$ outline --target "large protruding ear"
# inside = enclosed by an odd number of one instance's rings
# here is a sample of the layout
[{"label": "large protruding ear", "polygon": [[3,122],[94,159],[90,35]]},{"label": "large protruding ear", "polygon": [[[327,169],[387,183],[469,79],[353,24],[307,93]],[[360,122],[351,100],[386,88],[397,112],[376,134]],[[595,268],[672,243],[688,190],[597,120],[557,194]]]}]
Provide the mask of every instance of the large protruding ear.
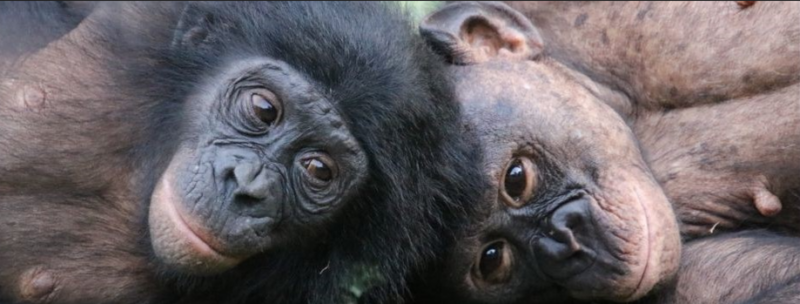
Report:
[{"label": "large protruding ear", "polygon": [[458,2],[447,5],[425,17],[420,26],[420,32],[428,44],[436,51],[446,56],[454,64],[471,64],[483,62],[494,59],[523,60],[533,60],[543,52],[543,41],[538,31],[526,17],[512,8],[500,2]]},{"label": "large protruding ear", "polygon": [[175,30],[173,34],[172,45],[174,47],[201,48],[211,43],[214,39],[214,34],[218,31],[221,26],[219,19],[213,14],[214,10],[201,3],[190,3],[184,8]]}]

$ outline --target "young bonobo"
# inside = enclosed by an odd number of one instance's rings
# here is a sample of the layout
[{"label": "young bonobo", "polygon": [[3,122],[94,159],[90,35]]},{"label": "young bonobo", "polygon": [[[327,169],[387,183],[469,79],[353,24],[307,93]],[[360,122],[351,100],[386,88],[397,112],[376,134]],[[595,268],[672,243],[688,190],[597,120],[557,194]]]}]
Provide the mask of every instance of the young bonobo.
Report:
[{"label": "young bonobo", "polygon": [[0,83],[0,303],[337,303],[354,301],[361,291],[371,287],[368,300],[381,303],[404,290],[404,279],[444,250],[454,228],[462,225],[485,185],[475,167],[480,155],[460,132],[459,106],[452,98],[443,65],[429,52],[403,15],[382,3],[351,3],[244,2],[238,3],[103,3],[72,31],[30,56]]},{"label": "young bonobo", "polygon": [[[725,103],[639,116],[621,116],[609,107],[624,97],[548,56],[538,61],[531,60],[541,57],[544,44],[536,29],[526,18],[501,3],[454,3],[427,17],[420,28],[432,46],[451,61],[467,66],[455,66],[450,70],[457,82],[457,97],[464,104],[470,130],[483,139],[485,173],[496,179],[494,188],[487,192],[487,214],[465,229],[462,243],[451,252],[436,277],[422,283],[418,297],[421,302],[461,297],[463,302],[488,303],[561,303],[570,299],[628,301],[641,297],[659,283],[667,283],[678,259],[677,228],[670,208],[662,206],[664,194],[648,174],[648,166],[653,166],[655,176],[677,170],[692,188],[681,190],[687,193],[706,191],[728,191],[736,198],[738,188],[721,188],[707,182],[713,177],[717,183],[758,174],[770,179],[770,190],[787,200],[797,200],[797,167],[800,163],[795,143],[786,143],[787,135],[797,138],[800,132],[800,104],[798,86],[792,85],[759,96],[739,98]],[[641,222],[629,218],[646,218],[659,233],[648,249],[651,255],[664,258],[654,269],[647,264],[645,276],[635,270],[646,263],[632,258],[623,261],[633,266],[615,271],[581,273],[572,262],[597,255],[600,263],[614,260],[598,255],[597,244],[608,240],[597,236],[614,235],[605,249],[625,257],[635,256],[639,251],[627,247],[614,251],[614,244],[642,243],[640,238],[632,238],[630,234],[651,232],[642,228]],[[763,222],[754,218],[759,213],[778,212],[780,205],[772,194],[758,192],[761,202],[738,205],[722,199],[709,206],[697,202],[686,207],[718,214],[729,221],[724,225],[716,218],[701,218],[707,221],[704,234],[715,225],[726,226],[752,220],[752,224]],[[549,192],[564,184],[590,189],[587,193],[599,196],[599,211],[586,212],[581,208],[554,207]],[[635,178],[603,173],[631,166],[644,173]],[[620,219],[620,225],[608,227],[585,219],[605,216]],[[648,194],[625,200],[625,195],[636,197],[637,192],[623,188],[650,185]],[[800,228],[790,221],[796,213],[787,210],[779,216],[786,216],[785,228]],[[696,157],[703,161],[705,172],[690,171]],[[553,244],[552,239],[567,245],[536,251],[544,244]],[[642,154],[665,153],[665,157],[642,160]],[[609,205],[608,201],[626,203],[627,209]],[[643,281],[626,281],[617,277],[643,277]],[[576,176],[612,177],[576,180]],[[636,208],[634,202],[659,210]],[[763,126],[770,126],[775,132],[768,135]],[[750,167],[736,167],[736,162]]]}]

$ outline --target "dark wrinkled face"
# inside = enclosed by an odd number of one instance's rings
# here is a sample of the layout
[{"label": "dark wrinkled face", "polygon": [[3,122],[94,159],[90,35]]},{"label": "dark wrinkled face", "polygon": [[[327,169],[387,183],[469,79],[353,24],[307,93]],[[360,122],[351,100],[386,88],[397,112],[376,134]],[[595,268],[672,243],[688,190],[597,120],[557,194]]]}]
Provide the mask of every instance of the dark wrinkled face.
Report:
[{"label": "dark wrinkled face", "polygon": [[177,270],[202,274],[216,273],[229,269],[250,256],[267,251],[298,236],[298,231],[313,230],[328,219],[364,180],[367,168],[366,157],[332,103],[300,74],[284,63],[264,58],[252,58],[234,62],[186,100],[185,135],[176,154],[160,180],[152,197],[149,222],[153,248],[160,261]]},{"label": "dark wrinkled face", "polygon": [[485,171],[494,181],[494,186],[485,194],[489,217],[477,221],[448,260],[447,279],[462,302],[495,303],[561,303],[576,299],[627,301],[639,298],[676,271],[680,249],[680,244],[675,217],[666,198],[646,167],[630,131],[615,112],[559,71],[545,63],[525,61],[513,62],[494,61],[465,67],[455,67],[451,70],[458,80],[457,93],[470,123],[468,129],[482,138],[485,155]]}]

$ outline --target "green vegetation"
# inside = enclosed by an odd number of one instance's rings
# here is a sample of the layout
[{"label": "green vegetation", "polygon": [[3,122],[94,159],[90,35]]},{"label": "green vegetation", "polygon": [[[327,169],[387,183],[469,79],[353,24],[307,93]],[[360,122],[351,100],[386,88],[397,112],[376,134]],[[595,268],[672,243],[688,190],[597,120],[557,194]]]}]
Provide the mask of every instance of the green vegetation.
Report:
[{"label": "green vegetation", "polygon": [[397,3],[407,11],[414,20],[415,22],[419,22],[425,16],[429,13],[442,5],[444,5],[444,1],[398,1]]}]

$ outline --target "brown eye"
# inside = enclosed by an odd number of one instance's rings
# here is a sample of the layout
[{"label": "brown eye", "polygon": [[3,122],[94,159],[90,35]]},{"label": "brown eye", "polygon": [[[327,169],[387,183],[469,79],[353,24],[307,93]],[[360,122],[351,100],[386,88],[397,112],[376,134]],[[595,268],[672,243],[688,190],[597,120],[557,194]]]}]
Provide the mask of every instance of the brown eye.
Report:
[{"label": "brown eye", "polygon": [[502,186],[501,191],[503,199],[509,206],[517,208],[522,206],[532,198],[537,182],[536,170],[534,165],[530,158],[524,157],[520,157],[512,160],[508,166],[501,182]]},{"label": "brown eye", "polygon": [[272,125],[279,119],[280,113],[276,103],[277,98],[273,96],[264,96],[267,95],[273,95],[271,94],[266,94],[259,92],[261,93],[253,93],[250,98],[252,107],[256,118],[262,122],[268,125]]},{"label": "brown eye", "polygon": [[512,253],[506,241],[496,241],[485,247],[478,258],[477,267],[477,278],[483,282],[494,284],[503,283],[510,279],[512,262]]},{"label": "brown eye", "polygon": [[319,181],[326,183],[332,181],[335,177],[336,172],[335,165],[333,161],[330,157],[324,155],[318,154],[314,154],[316,155],[309,156],[302,159],[301,164],[306,173],[311,177]]}]

